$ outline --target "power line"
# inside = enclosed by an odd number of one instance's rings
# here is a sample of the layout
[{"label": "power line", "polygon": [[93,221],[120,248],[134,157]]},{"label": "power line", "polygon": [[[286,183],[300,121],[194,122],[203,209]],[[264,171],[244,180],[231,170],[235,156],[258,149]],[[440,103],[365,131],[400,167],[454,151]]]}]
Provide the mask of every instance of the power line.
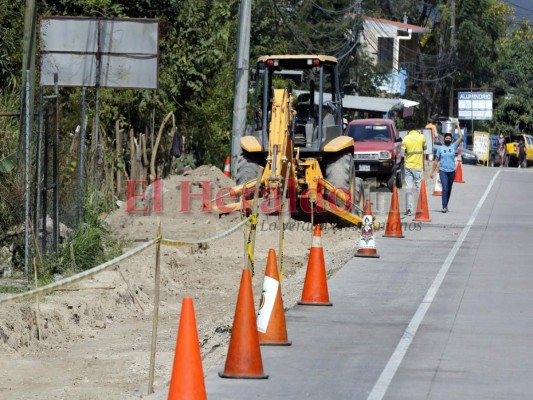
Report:
[{"label": "power line", "polygon": [[526,11],[527,14],[533,14],[533,9],[530,9],[517,4],[511,1],[507,1],[507,3],[511,5],[515,8],[524,11]]}]

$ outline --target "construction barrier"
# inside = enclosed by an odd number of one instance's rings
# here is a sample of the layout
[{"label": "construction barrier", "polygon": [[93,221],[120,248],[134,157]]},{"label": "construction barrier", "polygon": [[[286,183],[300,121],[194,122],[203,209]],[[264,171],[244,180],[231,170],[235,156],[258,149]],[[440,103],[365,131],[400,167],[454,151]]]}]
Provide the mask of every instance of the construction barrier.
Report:
[{"label": "construction barrier", "polygon": [[166,238],[161,239],[161,245],[169,246],[174,247],[179,247],[196,244],[201,244],[210,242],[218,240],[224,237],[228,236],[236,231],[241,227],[247,223],[250,222],[252,226],[257,224],[257,222],[254,223],[252,216],[241,221],[237,224],[230,228],[218,234],[208,238],[199,240],[191,241],[180,241],[169,239],[164,239]]},{"label": "construction barrier", "polygon": [[227,156],[226,159],[224,167],[224,171],[223,171],[225,176],[230,177],[231,177],[230,164],[230,156]]},{"label": "construction barrier", "polygon": [[397,187],[395,185],[393,189],[393,194],[391,200],[389,214],[387,222],[385,229],[384,237],[403,238],[402,226],[399,208],[399,204]]},{"label": "construction barrier", "polygon": [[176,344],[175,354],[168,395],[168,399],[175,400],[186,400],[190,399],[201,400],[207,399],[197,330],[193,299],[189,297],[183,297],[182,306]]},{"label": "construction barrier", "polygon": [[359,244],[355,257],[359,257],[378,258],[380,257],[377,252],[375,239],[374,234],[374,219],[371,208],[371,204],[368,198],[365,205],[365,210],[363,220],[361,227],[360,237]]},{"label": "construction barrier", "polygon": [[332,304],[329,299],[329,294],[327,284],[327,276],[323,250],[321,242],[321,229],[320,225],[316,225],[314,229],[312,241],[307,267],[301,300],[297,302],[299,305],[332,306]]},{"label": "construction barrier", "polygon": [[425,180],[421,180],[421,186],[417,206],[416,214],[414,220],[414,221],[425,222],[431,222],[428,205]]},{"label": "construction barrier", "polygon": [[285,314],[282,297],[282,293],[277,264],[276,259],[276,254],[274,249],[269,249],[263,284],[263,288],[257,316],[257,327],[260,345],[273,345],[284,346],[291,345],[287,334]]},{"label": "construction barrier", "polygon": [[251,274],[249,269],[244,269],[242,273],[241,282],[235,312],[231,336],[224,371],[219,373],[220,378],[247,379],[267,379],[268,375],[264,374],[261,354],[258,336],[252,285]]},{"label": "construction barrier", "polygon": [[464,179],[463,181],[462,164],[462,157],[461,148],[459,148],[458,153],[458,158],[455,173],[454,183],[465,183]]},{"label": "construction barrier", "polygon": [[437,172],[436,177],[435,185],[434,187],[433,196],[442,196],[442,184],[440,178],[440,168],[438,168],[436,172]]}]

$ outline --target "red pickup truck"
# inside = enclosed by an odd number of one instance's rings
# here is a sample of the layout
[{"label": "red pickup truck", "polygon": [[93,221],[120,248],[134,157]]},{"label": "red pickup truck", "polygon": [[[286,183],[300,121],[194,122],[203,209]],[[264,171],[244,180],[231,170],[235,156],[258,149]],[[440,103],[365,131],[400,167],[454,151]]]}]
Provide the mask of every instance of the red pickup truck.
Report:
[{"label": "red pickup truck", "polygon": [[393,121],[388,119],[358,119],[350,122],[347,127],[344,134],[354,139],[354,161],[356,174],[362,178],[373,178],[377,179],[378,183],[384,183],[392,192],[394,185],[400,189],[403,183],[404,175],[404,158],[401,151],[402,140]]}]

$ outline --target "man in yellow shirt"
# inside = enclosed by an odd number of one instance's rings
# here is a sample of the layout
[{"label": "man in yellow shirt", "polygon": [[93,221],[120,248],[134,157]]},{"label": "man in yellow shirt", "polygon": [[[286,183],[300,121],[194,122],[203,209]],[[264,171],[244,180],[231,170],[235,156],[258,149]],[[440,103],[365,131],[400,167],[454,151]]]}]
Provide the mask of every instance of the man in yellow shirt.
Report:
[{"label": "man in yellow shirt", "polygon": [[405,155],[405,172],[406,194],[406,215],[412,215],[413,205],[413,192],[412,194],[413,185],[416,186],[417,192],[419,192],[423,176],[424,160],[424,151],[426,148],[425,136],[415,129],[415,125],[412,123],[407,124],[408,133],[404,138],[402,142],[402,149]]}]

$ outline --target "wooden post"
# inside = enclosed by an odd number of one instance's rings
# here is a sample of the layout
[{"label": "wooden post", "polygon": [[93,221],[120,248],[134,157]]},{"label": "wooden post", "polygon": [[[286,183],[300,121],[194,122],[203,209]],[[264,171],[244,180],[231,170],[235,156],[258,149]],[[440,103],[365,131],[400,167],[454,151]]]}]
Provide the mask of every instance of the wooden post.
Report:
[{"label": "wooden post", "polygon": [[155,273],[155,285],[154,304],[153,321],[152,336],[149,374],[148,395],[153,393],[154,374],[155,366],[155,361],[157,338],[158,317],[159,309],[160,287],[160,255],[161,233],[161,223],[158,218],[157,227],[156,258]]},{"label": "wooden post", "polygon": [[[39,342],[41,340],[40,321],[40,312],[39,299],[39,295],[36,295],[36,318],[37,330],[38,338]],[[39,288],[38,287],[38,280],[37,265],[35,257],[33,260],[34,271],[35,289]]]},{"label": "wooden post", "polygon": [[117,164],[116,172],[117,194],[118,199],[122,200],[124,199],[123,192],[124,194],[123,187],[123,174],[122,169],[117,165],[121,165],[123,162],[123,152],[122,135],[122,131],[120,130],[119,119],[115,123],[116,145],[116,160]]},{"label": "wooden post", "polygon": [[285,208],[288,206],[286,197],[291,168],[291,164],[290,161],[287,165],[285,180],[281,197],[280,201],[279,220],[279,230],[280,228],[279,237],[278,260],[278,271],[279,275],[280,283],[283,281],[284,277],[284,250],[285,228]]},{"label": "wooden post", "polygon": [[130,141],[130,180],[136,180],[135,161],[135,152],[134,133],[133,128],[131,128],[130,131],[129,135]]},{"label": "wooden post", "polygon": [[147,155],[147,150],[146,139],[147,135],[146,134],[142,134],[141,133],[140,138],[142,161],[141,160],[142,168],[142,175],[141,179],[145,179],[149,163]]}]

